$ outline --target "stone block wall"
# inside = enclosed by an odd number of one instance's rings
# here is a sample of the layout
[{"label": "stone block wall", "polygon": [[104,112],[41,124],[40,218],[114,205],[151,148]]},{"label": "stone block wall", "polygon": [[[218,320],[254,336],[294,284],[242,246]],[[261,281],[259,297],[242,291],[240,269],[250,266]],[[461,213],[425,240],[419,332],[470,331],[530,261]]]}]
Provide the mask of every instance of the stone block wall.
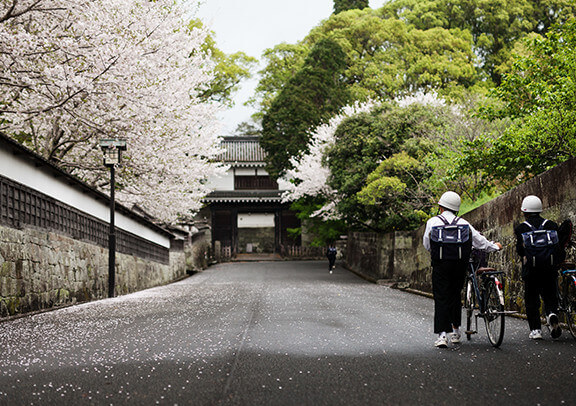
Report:
[{"label": "stone block wall", "polygon": [[185,244],[184,249],[186,265],[186,270],[189,275],[207,268],[213,260],[214,254],[212,251],[211,235],[203,231],[191,237],[189,243]]},{"label": "stone block wall", "polygon": [[258,228],[238,228],[238,253],[274,253],[275,248],[274,244],[275,238],[275,229],[272,227],[262,227]]},{"label": "stone block wall", "polygon": [[[544,207],[543,216],[559,223],[565,219],[571,219],[576,225],[576,159],[572,159],[534,178],[463,216],[488,238],[503,243],[504,249],[489,256],[489,264],[506,272],[506,304],[509,309],[523,311],[523,286],[520,276],[520,260],[515,251],[515,237],[513,231],[516,225],[524,220],[520,208],[523,198],[528,195],[537,195],[542,199]],[[351,233],[349,237],[346,264],[349,269],[370,280],[392,280],[401,282],[406,286],[426,292],[431,292],[431,270],[429,253],[423,248],[422,241],[424,226],[412,232],[399,232],[381,235],[372,233]],[[576,253],[572,249],[568,254],[568,259],[576,261]]]},{"label": "stone block wall", "polygon": [[[104,298],[108,296],[108,250],[97,245],[77,240],[55,233],[33,228],[16,229],[0,226],[0,318],[71,304]],[[182,250],[171,250],[169,264],[164,264],[125,254],[116,253],[116,294],[120,295],[171,282],[186,275],[186,253]]]}]

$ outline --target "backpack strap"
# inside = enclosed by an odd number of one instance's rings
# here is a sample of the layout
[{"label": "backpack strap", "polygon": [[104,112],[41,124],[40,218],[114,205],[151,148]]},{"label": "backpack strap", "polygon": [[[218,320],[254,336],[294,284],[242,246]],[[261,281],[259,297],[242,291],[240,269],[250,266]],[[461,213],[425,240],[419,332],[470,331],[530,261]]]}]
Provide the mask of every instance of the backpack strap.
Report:
[{"label": "backpack strap", "polygon": [[442,215],[438,215],[435,217],[437,217],[443,221],[445,225],[449,225],[450,224]]},{"label": "backpack strap", "polygon": [[535,227],[527,221],[524,222],[524,224],[528,225],[532,231],[544,230],[543,229],[544,225],[549,221],[546,219],[545,218],[541,225],[537,228]]},{"label": "backpack strap", "polygon": [[446,225],[456,225],[460,219],[460,217],[455,216],[452,222],[448,222],[442,215],[437,215],[436,217],[440,218],[444,223]]},{"label": "backpack strap", "polygon": [[531,224],[527,221],[524,221],[523,224],[525,224],[533,231],[537,231],[537,229]]}]

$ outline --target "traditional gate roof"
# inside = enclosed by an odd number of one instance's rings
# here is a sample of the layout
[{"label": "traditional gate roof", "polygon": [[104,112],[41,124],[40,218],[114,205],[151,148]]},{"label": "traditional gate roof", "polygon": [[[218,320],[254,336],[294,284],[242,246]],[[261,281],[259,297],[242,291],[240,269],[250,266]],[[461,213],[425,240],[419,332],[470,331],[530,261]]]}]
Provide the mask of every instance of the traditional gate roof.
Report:
[{"label": "traditional gate roof", "polygon": [[232,137],[224,137],[221,144],[225,151],[218,157],[226,163],[235,167],[261,167],[265,166],[265,161],[266,153],[260,145],[258,136],[236,136]]}]

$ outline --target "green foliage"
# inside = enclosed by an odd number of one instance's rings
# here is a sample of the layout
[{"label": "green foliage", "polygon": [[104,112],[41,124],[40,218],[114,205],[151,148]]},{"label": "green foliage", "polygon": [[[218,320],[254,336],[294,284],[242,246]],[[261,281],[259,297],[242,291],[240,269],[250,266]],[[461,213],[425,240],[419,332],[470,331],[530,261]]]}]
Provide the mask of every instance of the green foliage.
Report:
[{"label": "green foliage", "polygon": [[301,69],[310,50],[309,46],[302,44],[290,44],[282,43],[264,51],[263,58],[267,66],[259,72],[261,78],[255,90],[254,96],[249,99],[248,104],[257,107],[261,110],[253,116],[256,119],[261,119],[270,108],[272,102],[289,80],[295,76],[297,72]]},{"label": "green foliage", "polygon": [[338,191],[338,211],[343,214],[345,222],[353,227],[384,231],[412,229],[420,225],[427,216],[426,211],[434,191],[430,189],[428,181],[433,172],[429,164],[428,157],[436,150],[431,140],[444,130],[446,125],[444,108],[424,106],[416,103],[404,108],[393,105],[385,105],[369,114],[363,114],[349,118],[340,125],[336,132],[337,143],[328,151],[326,159],[331,171],[330,186]]},{"label": "green foliage", "polygon": [[572,1],[562,0],[537,1],[533,0],[395,0],[384,5],[380,12],[385,18],[398,18],[423,31],[437,27],[448,29],[455,28],[468,31],[472,34],[475,52],[480,58],[481,68],[494,83],[500,83],[502,75],[510,58],[510,52],[517,41],[532,32],[544,33],[556,22],[563,21],[576,15],[576,6]]},{"label": "green foliage", "polygon": [[311,51],[301,69],[289,81],[272,103],[270,108],[263,118],[261,144],[267,154],[268,172],[273,176],[277,177],[290,167],[290,158],[298,155],[306,148],[309,138],[309,130],[328,119],[347,103],[349,99],[347,90],[342,80],[342,74],[346,66],[346,57],[340,46],[332,40],[326,39],[317,43]]},{"label": "green foliage", "polygon": [[423,30],[412,27],[397,19],[383,19],[371,9],[351,11],[332,16],[322,24],[311,31],[304,41],[311,44],[323,38],[331,38],[338,42],[346,52],[348,60],[348,68],[345,73],[347,83],[355,100],[376,99],[388,99],[399,93],[432,88],[447,93],[458,87],[466,88],[478,82],[479,78],[474,65],[475,57],[472,51],[472,38],[469,32],[458,29],[435,28]]},{"label": "green foliage", "polygon": [[485,175],[485,186],[498,184],[504,187],[511,187],[532,177],[576,155],[576,57],[576,19],[565,24],[553,27],[546,36],[534,39],[528,45],[529,55],[516,57],[512,70],[505,78],[501,86],[496,89],[494,95],[503,103],[501,108],[495,107],[484,109],[484,113],[490,118],[511,117],[516,119],[513,126],[501,136],[496,138],[486,136],[467,142],[462,158],[458,161],[457,173],[464,173],[470,171],[482,171]]},{"label": "green foliage", "polygon": [[357,202],[366,206],[378,206],[383,208],[385,217],[381,227],[385,230],[410,229],[418,227],[426,216],[424,208],[429,197],[427,191],[422,188],[422,181],[426,179],[430,172],[426,164],[410,155],[404,150],[381,162],[376,170],[368,175],[365,187],[357,195]]},{"label": "green foliage", "polygon": [[258,136],[261,134],[261,130],[260,126],[256,123],[252,122],[243,122],[239,124],[238,125],[234,131],[234,134],[240,136]]},{"label": "green foliage", "polygon": [[467,93],[457,100],[456,108],[452,114],[443,116],[447,122],[446,131],[442,132],[434,141],[437,149],[426,158],[434,171],[429,181],[431,189],[436,190],[441,194],[444,190],[453,190],[460,193],[462,197],[475,200],[487,189],[493,190],[493,186],[488,184],[483,171],[470,169],[463,171],[456,171],[456,163],[461,161],[463,157],[463,151],[468,143],[477,142],[481,139],[492,140],[502,135],[512,123],[507,118],[487,120],[477,114],[478,106],[489,103],[494,104],[493,100],[477,94]]},{"label": "green foliage", "polygon": [[[338,77],[349,101],[386,100],[423,90],[433,90],[462,107],[458,113],[422,106],[403,109],[387,104],[377,111],[348,119],[336,131],[337,144],[327,153],[326,162],[331,171],[330,185],[339,195],[338,209],[348,225],[377,230],[407,229],[420,223],[442,191],[449,189],[460,192],[465,200],[473,202],[501,191],[575,155],[575,100],[576,65],[573,25],[569,20],[576,15],[576,4],[570,0],[390,0],[380,10],[362,9],[344,0],[335,3],[335,13],[312,30],[302,42],[291,46],[285,44],[271,51],[259,92],[266,124],[268,150],[281,155],[272,157],[273,173],[282,173],[289,165],[289,158],[300,153],[305,147],[308,129],[326,120],[335,103],[321,112],[297,94],[293,79],[303,71],[308,52],[327,39],[338,44],[344,53],[345,66]],[[480,116],[476,115],[478,101],[496,84],[500,84],[495,93],[496,97]]]},{"label": "green foliage", "polygon": [[[320,40],[330,38],[338,42],[346,53],[349,64],[344,76],[353,100],[387,99],[399,93],[433,88],[445,95],[461,94],[462,89],[489,87],[500,82],[503,74],[510,68],[509,59],[519,40],[531,33],[545,33],[555,22],[564,21],[576,14],[576,5],[567,0],[549,0],[545,1],[525,0],[392,0],[376,11],[369,8],[346,6],[341,8],[350,11],[335,13],[313,30],[301,43],[293,45],[281,44],[266,53],[267,65],[261,72],[262,78],[252,103],[261,105],[263,112],[267,111],[271,101],[300,67],[307,53]],[[356,2],[343,0],[342,5]]]},{"label": "green foliage", "polygon": [[[211,32],[207,37],[203,46],[202,51],[210,55],[215,64],[215,75],[207,88],[203,90],[200,94],[202,98],[219,102],[229,106],[233,104],[232,97],[234,92],[238,90],[241,81],[251,77],[251,70],[257,65],[257,59],[249,56],[242,52],[237,52],[229,55],[224,53],[216,46],[216,42],[214,38],[214,33]],[[204,24],[199,20],[192,20],[189,24],[189,28],[202,28]]]},{"label": "green foliage", "polygon": [[334,0],[334,14],[340,13],[344,11],[356,9],[363,9],[369,7],[369,0]]},{"label": "green foliage", "polygon": [[[313,236],[310,246],[325,246],[332,242],[338,240],[341,235],[346,234],[347,228],[344,222],[339,220],[323,220],[316,217],[312,217],[312,214],[321,208],[324,203],[322,199],[317,197],[309,197],[300,199],[291,205],[291,209],[295,211],[298,218],[302,221],[307,233]],[[291,235],[295,237],[301,234],[302,228],[291,230]]]}]

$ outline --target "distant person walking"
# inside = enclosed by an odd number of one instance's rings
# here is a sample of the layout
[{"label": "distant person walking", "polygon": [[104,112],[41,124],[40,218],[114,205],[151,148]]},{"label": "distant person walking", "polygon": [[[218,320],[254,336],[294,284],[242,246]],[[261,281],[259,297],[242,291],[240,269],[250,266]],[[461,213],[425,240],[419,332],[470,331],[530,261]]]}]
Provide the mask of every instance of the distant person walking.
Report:
[{"label": "distant person walking", "polygon": [[550,326],[552,338],[558,338],[562,332],[556,312],[558,308],[557,283],[558,267],[565,258],[565,251],[559,242],[558,225],[554,222],[543,218],[540,214],[543,210],[542,202],[539,197],[532,195],[525,197],[522,202],[521,210],[526,220],[515,228],[516,242],[516,251],[522,259],[522,277],[524,284],[524,295],[526,314],[530,330],[529,338],[535,340],[542,339],[540,312],[540,298],[542,298],[547,321]]},{"label": "distant person walking", "polygon": [[326,257],[328,258],[329,264],[329,271],[330,275],[332,273],[335,266],[335,262],[337,254],[337,250],[333,244],[330,244],[328,248],[327,247]]},{"label": "distant person walking", "polygon": [[489,241],[465,220],[457,216],[461,203],[461,198],[456,192],[448,191],[443,194],[438,202],[440,214],[428,220],[423,237],[423,244],[426,249],[431,252],[432,272],[432,284],[434,299],[434,332],[438,335],[434,345],[439,348],[447,348],[449,339],[452,344],[460,344],[461,306],[461,293],[465,279],[471,251],[472,248],[483,251],[490,252],[496,251],[502,248],[502,244]]}]

